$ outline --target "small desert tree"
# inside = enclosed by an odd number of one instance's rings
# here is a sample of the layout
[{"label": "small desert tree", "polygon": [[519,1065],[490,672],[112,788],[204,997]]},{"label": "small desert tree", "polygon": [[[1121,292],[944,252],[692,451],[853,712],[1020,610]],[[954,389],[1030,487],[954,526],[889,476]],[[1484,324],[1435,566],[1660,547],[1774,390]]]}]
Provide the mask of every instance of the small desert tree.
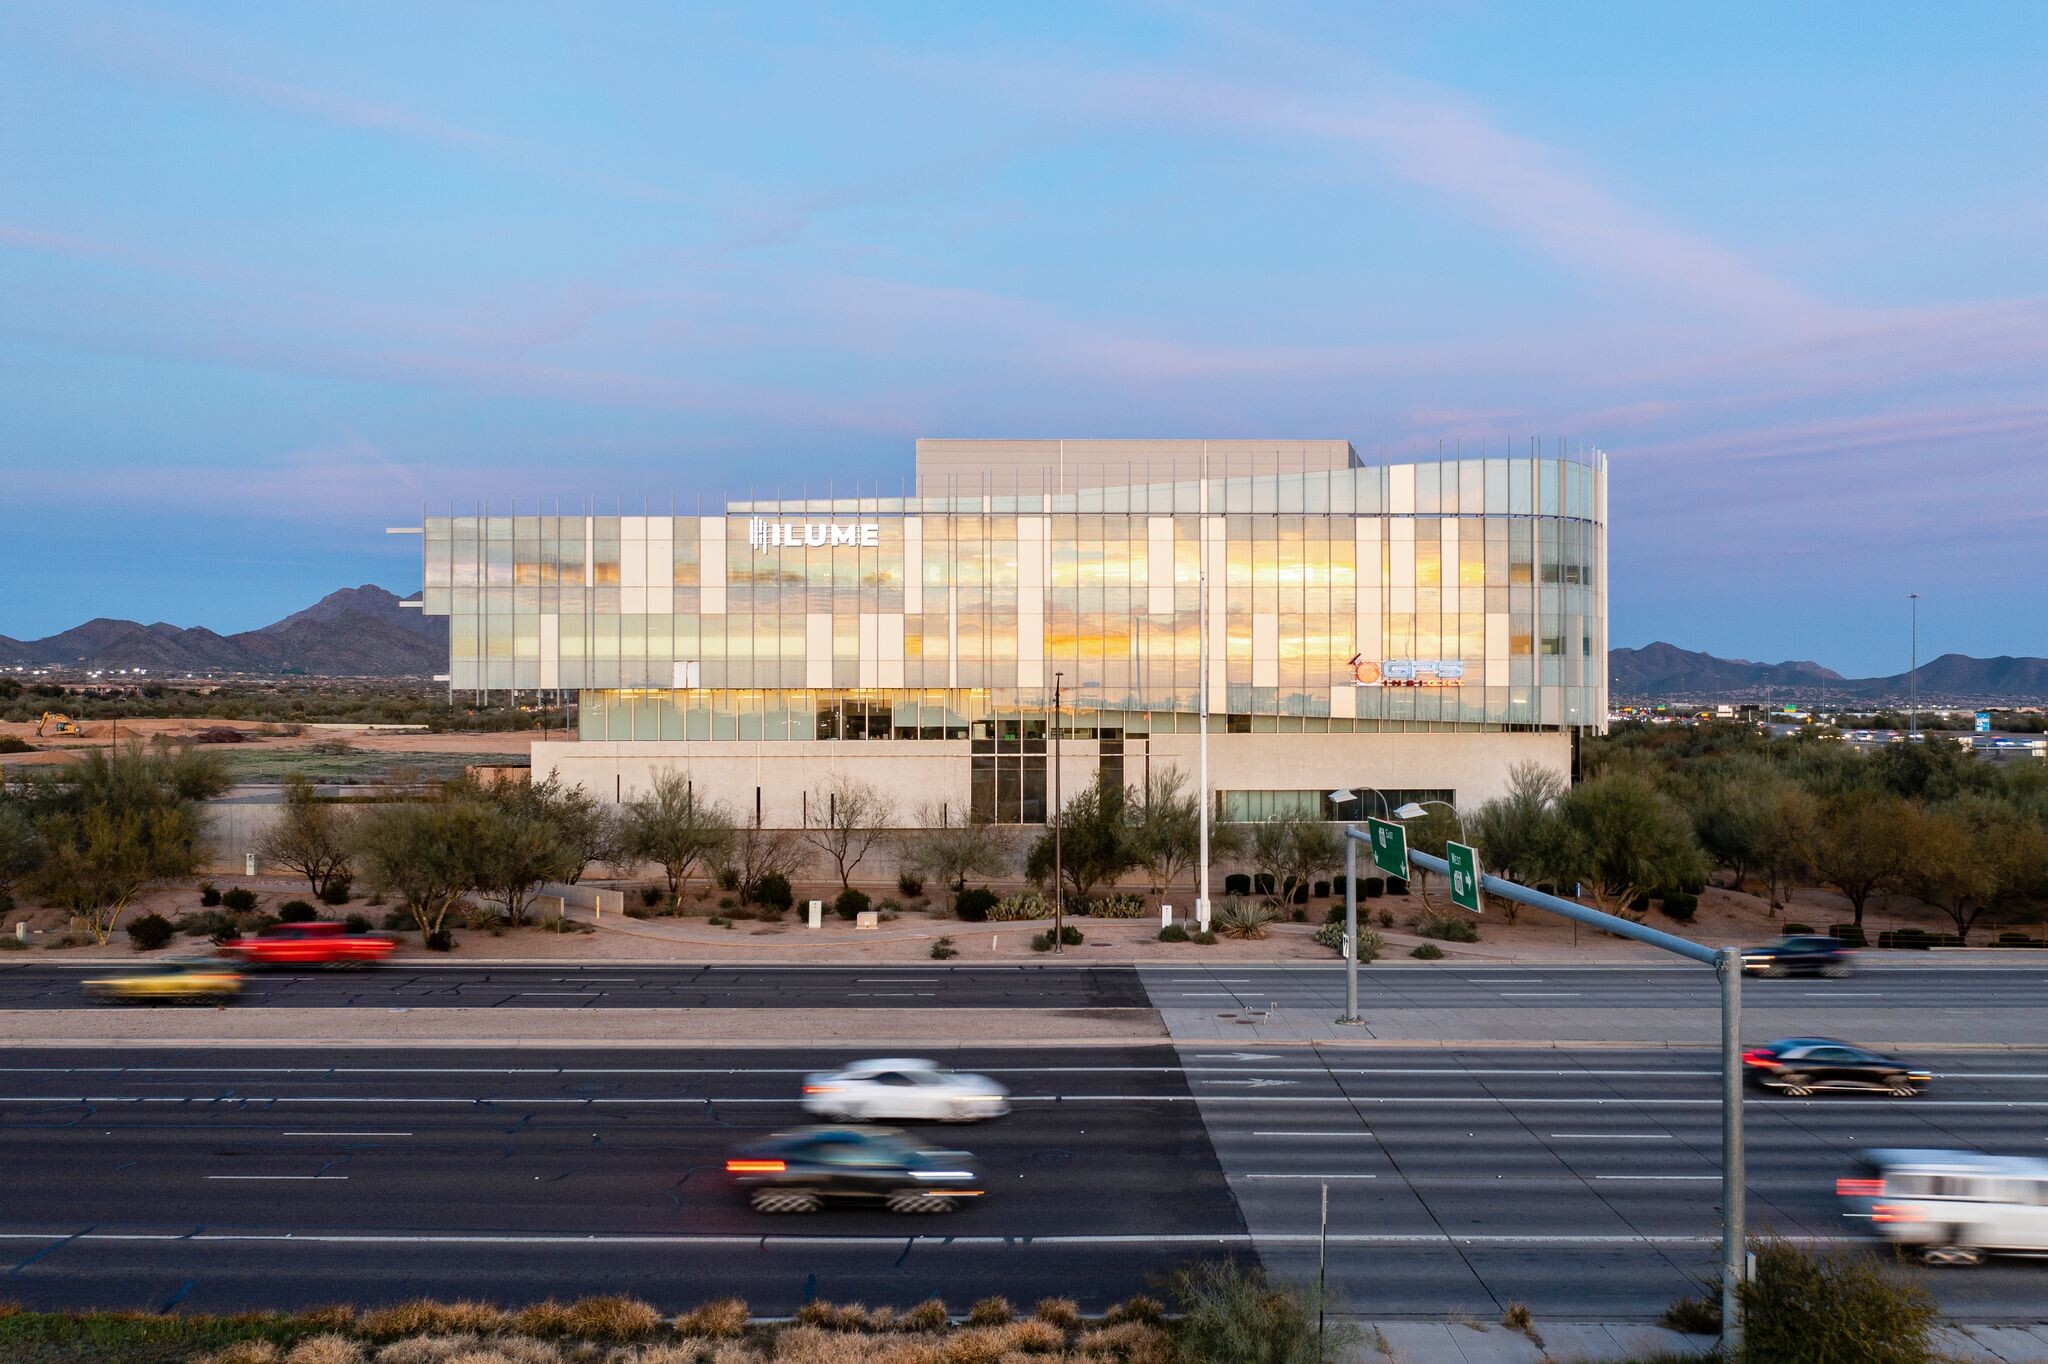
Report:
[{"label": "small desert tree", "polygon": [[949,886],[955,906],[970,876],[1001,877],[1011,869],[1011,853],[1007,836],[1000,828],[984,821],[960,820],[942,804],[928,803],[916,809],[916,826],[904,836],[903,855],[906,862]]},{"label": "small desert tree", "polygon": [[791,831],[746,824],[731,832],[713,859],[714,864],[733,876],[737,892],[744,901],[753,901],[766,878],[773,875],[789,880],[806,864],[807,854],[804,843]]},{"label": "small desert tree", "polygon": [[1111,882],[1137,863],[1122,790],[1097,781],[1075,794],[1060,812],[1058,840],[1050,826],[1034,841],[1026,857],[1025,874],[1042,886],[1051,883],[1055,872],[1055,848],[1057,840],[1059,872],[1069,894],[1076,902],[1085,902],[1098,885]]},{"label": "small desert tree", "polygon": [[[1440,804],[1424,806],[1424,814],[1402,822],[1407,832],[1407,844],[1410,849],[1441,858],[1447,856],[1447,843],[1460,839],[1461,829],[1455,812]],[[1418,894],[1426,911],[1433,911],[1428,888],[1430,871],[1420,864],[1411,862]]]},{"label": "small desert tree", "polygon": [[[1469,816],[1470,833],[1485,871],[1522,884],[1533,884],[1550,875],[1557,860],[1560,834],[1557,806],[1567,786],[1556,772],[1531,761],[1511,766],[1506,794],[1482,804]],[[1509,925],[1516,923],[1520,907],[1516,901],[1503,898],[1499,903]]]},{"label": "small desert tree", "polygon": [[620,822],[610,806],[600,803],[585,789],[565,783],[557,772],[538,782],[501,787],[499,793],[509,807],[552,826],[561,844],[565,861],[559,880],[574,885],[593,862],[614,863],[620,860]]},{"label": "small desert tree", "polygon": [[44,855],[42,839],[25,804],[0,792],[0,909],[8,906],[13,889],[39,867]]},{"label": "small desert tree", "polygon": [[874,784],[838,774],[821,789],[810,792],[807,798],[807,824],[801,838],[831,862],[844,890],[849,887],[851,874],[877,845],[888,838],[896,817],[895,806]]},{"label": "small desert tree", "polygon": [[1272,878],[1274,885],[1273,902],[1278,905],[1291,904],[1298,889],[1320,874],[1327,874],[1343,864],[1341,837],[1330,824],[1305,814],[1288,814],[1252,825],[1249,841],[1249,859],[1256,870]]},{"label": "small desert tree", "polygon": [[1899,886],[1906,864],[1906,842],[1916,811],[1906,800],[1881,789],[1850,790],[1823,803],[1813,846],[1814,869],[1821,883],[1841,893],[1850,903],[1856,924],[1861,925],[1871,897]]},{"label": "small desert tree", "polygon": [[628,856],[662,866],[671,903],[679,903],[692,873],[700,866],[717,865],[732,837],[733,819],[719,803],[695,795],[693,786],[680,770],[666,769],[656,772],[649,792],[625,803],[621,824],[620,846]]},{"label": "small desert tree", "polygon": [[1809,793],[1788,783],[1771,793],[1766,826],[1756,851],[1756,868],[1763,881],[1773,909],[1781,908],[1796,885],[1810,883],[1815,867],[1820,819],[1820,802]]},{"label": "small desert tree", "polygon": [[1597,908],[1609,913],[1630,912],[1640,894],[1659,887],[1685,884],[1702,875],[1702,859],[1690,823],[1674,802],[1657,790],[1648,777],[1632,771],[1616,771],[1580,784],[1559,800],[1560,834],[1556,869],[1563,879],[1578,882]]},{"label": "small desert tree", "polygon": [[546,815],[537,802],[519,797],[517,787],[481,791],[472,796],[482,816],[476,853],[477,889],[504,904],[508,919],[515,925],[525,924],[534,897],[545,884],[566,879],[576,859],[560,825]]},{"label": "small desert tree", "polygon": [[335,879],[349,874],[351,852],[351,815],[341,807],[320,798],[312,782],[302,774],[294,773],[285,778],[282,816],[258,839],[255,851],[264,863],[284,867],[306,878],[316,899],[324,895]]},{"label": "small desert tree", "polygon": [[354,826],[354,857],[378,890],[398,897],[425,939],[443,931],[448,914],[470,893],[481,888],[485,874],[483,853],[490,836],[489,813],[480,802],[443,792],[430,799],[400,802],[371,809]]},{"label": "small desert tree", "polygon": [[1986,912],[2016,896],[2039,888],[2048,862],[2048,843],[2039,824],[2004,802],[1980,794],[1966,794],[1924,810],[1912,823],[1907,836],[1907,884],[1913,891],[1948,915],[1962,943]]}]

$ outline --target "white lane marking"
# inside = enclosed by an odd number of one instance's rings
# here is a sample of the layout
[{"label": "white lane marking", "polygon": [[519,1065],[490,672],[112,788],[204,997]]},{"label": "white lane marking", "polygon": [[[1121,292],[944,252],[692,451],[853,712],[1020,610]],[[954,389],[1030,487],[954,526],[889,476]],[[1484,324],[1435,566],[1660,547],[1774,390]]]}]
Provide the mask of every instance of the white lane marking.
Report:
[{"label": "white lane marking", "polygon": [[854,983],[937,983],[937,978],[925,977],[921,978],[893,976],[880,978],[855,978]]},{"label": "white lane marking", "polygon": [[1605,1133],[1550,1133],[1549,1139],[1594,1140],[1669,1140],[1676,1139],[1670,1134]]},{"label": "white lane marking", "polygon": [[1319,1131],[1297,1130],[1293,1131],[1263,1130],[1255,1130],[1251,1135],[1263,1137],[1292,1137],[1315,1138],[1337,1137],[1342,1138],[1369,1138],[1373,1134],[1367,1131],[1347,1129],[1339,1131]]},{"label": "white lane marking", "polygon": [[1233,1176],[1250,1180],[1312,1180],[1327,1181],[1350,1180],[1373,1180],[1377,1175],[1348,1173],[1328,1174],[1258,1173]]},{"label": "white lane marking", "polygon": [[1883,997],[1883,992],[1875,991],[1850,991],[1829,989],[1831,990],[1806,990],[1798,992],[1804,995],[1810,996],[1843,997]]},{"label": "white lane marking", "polygon": [[1566,997],[1580,997],[1580,992],[1546,991],[1525,991],[1507,992],[1500,992],[1502,998],[1513,997],[1543,997],[1547,998]]},{"label": "white lane marking", "polygon": [[1183,991],[1178,993],[1182,997],[1236,998],[1236,992],[1218,992],[1214,991],[1200,992],[1191,992]]},{"label": "white lane marking", "polygon": [[279,1134],[288,1137],[411,1137],[414,1133],[391,1131],[381,1132],[359,1131],[285,1131]]},{"label": "white lane marking", "polygon": [[913,997],[935,997],[935,992],[872,992],[871,997],[878,998]]},{"label": "white lane marking", "polygon": [[350,1177],[346,1175],[252,1175],[231,1174],[204,1176],[208,1181],[288,1181],[301,1182],[324,1181],[345,1181]]},{"label": "white lane marking", "polygon": [[1607,1181],[1640,1182],[1705,1181],[1719,1181],[1723,1176],[1715,1175],[1596,1175],[1595,1179]]},{"label": "white lane marking", "polygon": [[[794,1234],[604,1235],[562,1234],[493,1235],[485,1234],[380,1233],[348,1234],[295,1232],[240,1233],[218,1232],[55,1231],[0,1231],[0,1241],[94,1241],[160,1243],[270,1243],[400,1245],[564,1246],[581,1247],[723,1245],[753,1247],[844,1245],[898,1251],[908,1242],[926,1250],[966,1246],[1023,1249],[1046,1245],[1189,1245],[1316,1244],[1318,1233],[1233,1233],[1018,1235],[807,1236]],[[1668,1246],[1718,1246],[1718,1235],[1486,1235],[1331,1233],[1326,1239],[1333,1244],[1408,1246],[1516,1245],[1565,1247]],[[1799,1245],[1869,1245],[1873,1238],[1842,1236],[1790,1236],[1783,1239]]]},{"label": "white lane marking", "polygon": [[570,997],[594,999],[601,997],[604,992],[574,991],[526,991],[518,993],[517,997]]}]

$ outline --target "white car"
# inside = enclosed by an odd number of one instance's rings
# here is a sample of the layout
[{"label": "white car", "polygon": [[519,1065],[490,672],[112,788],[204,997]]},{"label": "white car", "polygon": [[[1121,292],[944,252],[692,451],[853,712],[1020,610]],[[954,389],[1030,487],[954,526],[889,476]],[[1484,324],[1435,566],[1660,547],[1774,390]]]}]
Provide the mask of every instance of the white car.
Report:
[{"label": "white car", "polygon": [[803,1087],[803,1107],[807,1112],[835,1120],[933,1120],[951,1122],[972,1122],[1008,1113],[1007,1090],[984,1076],[954,1072],[926,1059],[886,1058],[858,1062],[837,1071],[808,1075]]}]

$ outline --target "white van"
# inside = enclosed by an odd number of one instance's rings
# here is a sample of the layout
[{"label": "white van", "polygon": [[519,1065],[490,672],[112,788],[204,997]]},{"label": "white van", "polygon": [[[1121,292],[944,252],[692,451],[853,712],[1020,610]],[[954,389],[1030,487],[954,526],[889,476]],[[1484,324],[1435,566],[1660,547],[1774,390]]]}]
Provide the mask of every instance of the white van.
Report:
[{"label": "white van", "polygon": [[1992,1155],[1978,1152],[1887,1148],[1860,1152],[1866,1174],[1836,1181],[1849,1219],[1868,1222],[1876,1233],[1896,1243],[1919,1248],[1921,1258],[1930,1265],[1974,1265],[1982,1262],[1987,1252],[2048,1253],[2048,1159]]}]

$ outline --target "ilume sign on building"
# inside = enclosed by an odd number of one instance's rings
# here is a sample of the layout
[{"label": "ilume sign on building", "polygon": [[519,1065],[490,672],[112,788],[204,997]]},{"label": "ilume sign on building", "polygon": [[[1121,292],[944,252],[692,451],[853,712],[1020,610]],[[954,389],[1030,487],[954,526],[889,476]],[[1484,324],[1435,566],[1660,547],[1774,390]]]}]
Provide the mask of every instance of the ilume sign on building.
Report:
[{"label": "ilume sign on building", "polygon": [[757,550],[780,547],[879,546],[879,523],[804,522],[800,523],[781,522],[753,516],[748,522],[748,545]]}]

